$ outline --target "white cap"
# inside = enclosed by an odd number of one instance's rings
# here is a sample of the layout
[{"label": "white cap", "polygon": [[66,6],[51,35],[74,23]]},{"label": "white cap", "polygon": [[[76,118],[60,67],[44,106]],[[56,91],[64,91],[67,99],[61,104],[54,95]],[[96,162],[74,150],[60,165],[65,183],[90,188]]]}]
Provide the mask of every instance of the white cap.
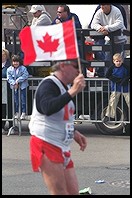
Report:
[{"label": "white cap", "polygon": [[34,13],[38,11],[38,10],[43,11],[43,7],[40,5],[32,5],[31,8],[32,9],[28,12]]}]

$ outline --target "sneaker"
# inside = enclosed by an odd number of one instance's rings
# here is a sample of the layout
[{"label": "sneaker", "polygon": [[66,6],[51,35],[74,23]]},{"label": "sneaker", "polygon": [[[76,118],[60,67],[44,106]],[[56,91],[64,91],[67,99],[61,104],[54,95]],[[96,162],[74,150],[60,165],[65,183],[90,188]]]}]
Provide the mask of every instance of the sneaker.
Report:
[{"label": "sneaker", "polygon": [[20,113],[16,112],[14,117],[15,119],[19,119],[19,114]]},{"label": "sneaker", "polygon": [[85,195],[89,195],[87,194],[91,195],[92,193],[91,189],[92,188],[89,187],[85,188],[81,190],[79,190],[79,194],[82,195],[80,194]]},{"label": "sneaker", "polygon": [[107,116],[104,116],[102,120],[103,123],[107,122],[109,119]]},{"label": "sneaker", "polygon": [[26,114],[24,113],[22,113],[20,119],[23,120],[26,118]]}]

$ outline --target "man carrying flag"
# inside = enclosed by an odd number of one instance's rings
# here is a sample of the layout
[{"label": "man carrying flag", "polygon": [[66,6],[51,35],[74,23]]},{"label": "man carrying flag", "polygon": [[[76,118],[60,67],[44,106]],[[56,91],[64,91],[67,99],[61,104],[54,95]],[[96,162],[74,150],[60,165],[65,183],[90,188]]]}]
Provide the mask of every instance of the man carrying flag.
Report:
[{"label": "man carrying flag", "polygon": [[74,139],[79,145],[81,151],[84,151],[87,145],[87,141],[86,137],[74,128],[74,114],[75,108],[74,104],[73,99],[76,95],[84,89],[85,85],[85,80],[83,74],[79,74],[78,61],[76,60],[64,60],[62,61],[57,61],[52,67],[54,73],[50,76],[45,77],[41,82],[37,88],[35,94],[33,108],[30,122],[29,123],[29,127],[31,136],[30,141],[30,153],[32,168],[33,171],[36,172],[40,171],[42,175],[44,181],[49,191],[50,195],[79,195],[79,189],[77,177],[75,172],[74,163],[71,156],[71,150],[70,146]]},{"label": "man carrying flag", "polygon": [[42,29],[33,29],[29,27],[25,29],[20,33],[21,47],[24,52],[24,60],[26,65],[27,65],[34,61],[57,61],[52,67],[53,75],[45,77],[40,83],[36,90],[34,97],[33,109],[29,126],[31,136],[30,141],[30,154],[32,169],[35,172],[40,171],[44,181],[49,191],[50,195],[79,195],[79,189],[77,177],[75,172],[74,163],[71,157],[71,150],[70,146],[74,139],[79,144],[80,150],[84,151],[87,145],[87,138],[78,131],[74,129],[74,114],[75,108],[73,100],[74,97],[85,88],[85,80],[83,74],[79,72],[80,61],[78,54],[78,50],[76,40],[76,35],[74,29],[73,20],[60,24],[49,26],[39,27]]}]

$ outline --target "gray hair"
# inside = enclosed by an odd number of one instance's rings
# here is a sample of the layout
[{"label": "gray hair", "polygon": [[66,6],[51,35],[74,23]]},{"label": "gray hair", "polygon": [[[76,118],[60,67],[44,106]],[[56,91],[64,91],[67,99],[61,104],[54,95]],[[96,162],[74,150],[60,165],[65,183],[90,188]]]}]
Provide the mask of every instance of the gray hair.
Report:
[{"label": "gray hair", "polygon": [[60,64],[64,63],[65,64],[69,64],[70,65],[72,61],[68,60],[63,60],[65,61],[60,61],[54,62],[52,68],[52,72],[59,70],[60,70]]}]

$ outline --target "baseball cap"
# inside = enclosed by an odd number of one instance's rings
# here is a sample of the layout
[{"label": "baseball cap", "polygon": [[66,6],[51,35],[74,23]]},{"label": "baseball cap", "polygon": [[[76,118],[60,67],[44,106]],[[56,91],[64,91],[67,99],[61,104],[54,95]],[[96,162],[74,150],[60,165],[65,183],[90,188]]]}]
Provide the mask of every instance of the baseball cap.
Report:
[{"label": "baseball cap", "polygon": [[38,10],[42,11],[43,9],[44,8],[40,5],[32,5],[31,8],[32,9],[28,12],[34,13],[38,11]]},{"label": "baseball cap", "polygon": [[[89,65],[89,61],[85,60],[81,58],[80,59],[80,63],[85,66]],[[72,60],[68,60],[70,61],[78,63],[78,59],[70,59]]]},{"label": "baseball cap", "polygon": [[[74,62],[78,64],[78,60],[76,59],[67,59],[69,60],[65,60],[53,61],[53,64],[56,64],[58,62],[70,62],[68,63],[73,62]],[[82,66],[86,67],[90,65],[90,62],[85,60],[81,58],[80,57],[80,62]]]}]

